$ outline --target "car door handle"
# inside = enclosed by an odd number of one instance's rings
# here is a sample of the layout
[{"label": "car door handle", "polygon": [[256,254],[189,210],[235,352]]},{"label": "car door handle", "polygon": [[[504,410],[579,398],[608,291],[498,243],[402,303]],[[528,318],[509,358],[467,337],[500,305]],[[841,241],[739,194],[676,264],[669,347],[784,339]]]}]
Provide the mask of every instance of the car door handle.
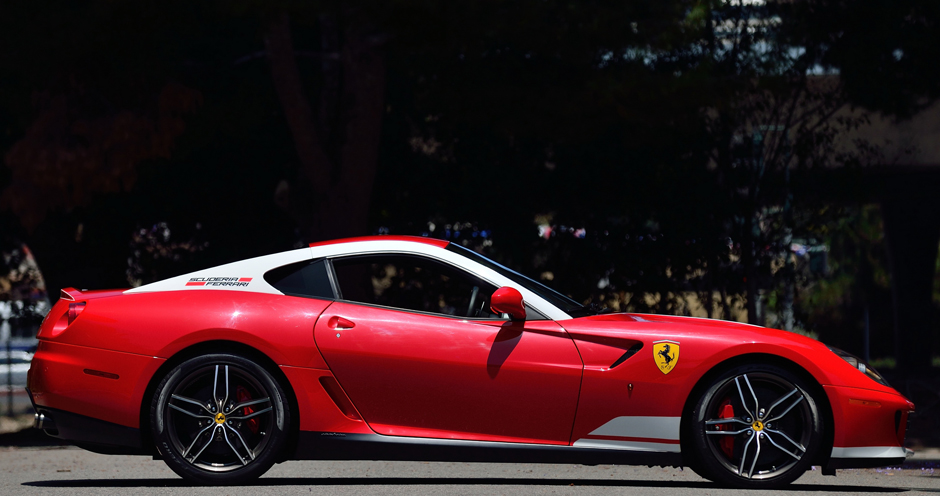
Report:
[{"label": "car door handle", "polygon": [[351,329],[355,327],[355,323],[347,319],[336,316],[332,316],[328,321],[328,328],[336,330],[346,330]]}]

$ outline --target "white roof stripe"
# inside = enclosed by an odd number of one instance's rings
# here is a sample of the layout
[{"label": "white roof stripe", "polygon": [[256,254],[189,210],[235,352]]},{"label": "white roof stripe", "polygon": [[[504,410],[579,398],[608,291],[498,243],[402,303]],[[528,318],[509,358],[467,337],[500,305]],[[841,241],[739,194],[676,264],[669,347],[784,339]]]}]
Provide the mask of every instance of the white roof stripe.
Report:
[{"label": "white roof stripe", "polygon": [[[220,290],[252,292],[274,294],[283,294],[264,280],[264,273],[274,268],[309,259],[373,253],[402,253],[428,256],[464,269],[499,287],[508,286],[519,290],[526,302],[552,320],[570,319],[569,315],[530,291],[493,270],[456,253],[431,244],[398,240],[369,240],[344,243],[338,243],[304,248],[258,257],[201,270],[156,282],[128,290],[126,294],[166,291],[197,290]],[[195,278],[252,278],[246,286],[222,285],[186,286],[187,282]]]}]

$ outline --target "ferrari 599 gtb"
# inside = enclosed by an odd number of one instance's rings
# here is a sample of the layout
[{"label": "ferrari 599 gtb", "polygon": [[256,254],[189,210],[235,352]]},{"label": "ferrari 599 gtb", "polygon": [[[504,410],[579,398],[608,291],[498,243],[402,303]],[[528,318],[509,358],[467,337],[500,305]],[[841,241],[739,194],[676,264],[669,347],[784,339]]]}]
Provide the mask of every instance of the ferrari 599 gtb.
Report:
[{"label": "ferrari 599 gtb", "polygon": [[391,460],[665,465],[690,467],[703,476],[728,486],[764,488],[789,484],[814,464],[831,474],[836,468],[886,466],[904,461],[906,419],[915,406],[859,359],[800,335],[732,322],[656,315],[601,314],[455,243],[427,238],[384,236],[334,241],[211,268],[127,290],[94,291],[66,289],[41,326],[27,384],[37,413],[36,427],[97,453],[153,455],[185,479],[207,484],[235,484],[256,478],[283,460]]}]

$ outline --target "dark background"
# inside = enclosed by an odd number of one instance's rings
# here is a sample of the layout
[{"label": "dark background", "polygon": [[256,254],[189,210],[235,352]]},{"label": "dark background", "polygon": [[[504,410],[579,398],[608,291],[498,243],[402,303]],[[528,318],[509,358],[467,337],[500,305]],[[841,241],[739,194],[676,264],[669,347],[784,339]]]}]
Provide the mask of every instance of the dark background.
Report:
[{"label": "dark background", "polygon": [[460,242],[577,298],[622,311],[658,312],[743,320],[811,335],[909,375],[931,372],[939,351],[937,249],[940,238],[936,162],[860,131],[876,121],[899,127],[932,111],[940,89],[940,4],[917,0],[675,1],[333,1],[34,1],[0,3],[0,238],[4,254],[0,298],[34,306],[47,293],[54,302],[60,288],[129,287],[210,266],[338,237],[385,233],[423,235]]}]

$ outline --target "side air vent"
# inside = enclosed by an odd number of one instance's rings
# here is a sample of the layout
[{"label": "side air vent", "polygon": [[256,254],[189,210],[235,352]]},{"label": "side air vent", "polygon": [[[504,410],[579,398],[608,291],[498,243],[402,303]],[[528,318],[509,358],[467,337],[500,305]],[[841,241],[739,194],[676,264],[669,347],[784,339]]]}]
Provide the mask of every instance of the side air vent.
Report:
[{"label": "side air vent", "polygon": [[608,368],[612,369],[623,363],[642,349],[643,345],[640,341],[630,348]]},{"label": "side air vent", "polygon": [[345,416],[353,420],[361,420],[361,418],[341,387],[333,377],[327,376],[322,376],[319,381],[324,389],[336,405]]}]

